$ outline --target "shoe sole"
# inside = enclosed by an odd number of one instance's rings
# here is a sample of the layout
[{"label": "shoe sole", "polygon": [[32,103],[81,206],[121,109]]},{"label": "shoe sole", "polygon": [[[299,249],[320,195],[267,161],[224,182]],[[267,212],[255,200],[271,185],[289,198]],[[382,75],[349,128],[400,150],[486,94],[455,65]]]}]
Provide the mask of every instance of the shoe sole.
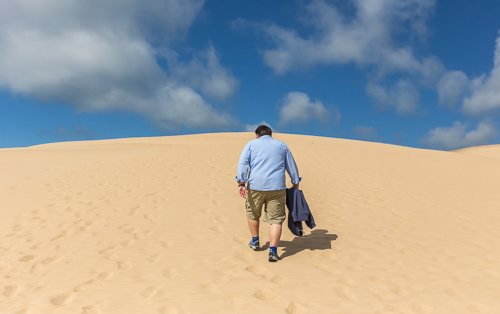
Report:
[{"label": "shoe sole", "polygon": [[249,247],[255,251],[259,250],[260,247],[254,246],[250,246],[249,244]]},{"label": "shoe sole", "polygon": [[278,257],[273,256],[269,256],[268,261],[271,262],[276,262],[280,260],[280,258]]}]

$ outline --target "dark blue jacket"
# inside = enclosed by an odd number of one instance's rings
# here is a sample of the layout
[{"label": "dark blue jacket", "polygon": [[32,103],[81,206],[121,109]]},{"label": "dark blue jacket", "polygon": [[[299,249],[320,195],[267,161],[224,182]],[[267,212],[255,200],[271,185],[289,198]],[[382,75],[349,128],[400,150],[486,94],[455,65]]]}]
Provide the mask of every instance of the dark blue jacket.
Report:
[{"label": "dark blue jacket", "polygon": [[289,213],[288,218],[288,226],[290,230],[294,235],[301,236],[303,235],[302,221],[305,221],[306,225],[311,229],[316,226],[314,220],[304,196],[302,191],[295,188],[291,188],[286,190],[286,205],[288,209]]}]

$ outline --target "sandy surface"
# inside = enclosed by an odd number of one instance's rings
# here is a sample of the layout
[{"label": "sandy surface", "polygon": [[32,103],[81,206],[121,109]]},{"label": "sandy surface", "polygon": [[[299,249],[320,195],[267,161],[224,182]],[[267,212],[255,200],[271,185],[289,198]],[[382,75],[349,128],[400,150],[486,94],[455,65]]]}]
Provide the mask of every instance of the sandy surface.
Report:
[{"label": "sandy surface", "polygon": [[466,148],[462,149],[456,150],[454,152],[473,155],[500,159],[500,145],[485,145],[487,146],[482,146]]},{"label": "sandy surface", "polygon": [[[276,264],[267,262],[267,251],[254,252],[246,246],[250,238],[244,215],[244,200],[238,196],[234,178],[241,149],[254,136],[250,133],[232,133],[46,144],[30,148],[0,149],[0,313],[360,313],[500,313],[500,160],[471,153],[432,151],[365,142],[306,136],[275,134],[291,148],[303,178],[302,187],[318,226],[302,238],[295,237],[286,228],[278,252],[284,259]],[[268,229],[264,223],[260,243],[268,241]]]}]

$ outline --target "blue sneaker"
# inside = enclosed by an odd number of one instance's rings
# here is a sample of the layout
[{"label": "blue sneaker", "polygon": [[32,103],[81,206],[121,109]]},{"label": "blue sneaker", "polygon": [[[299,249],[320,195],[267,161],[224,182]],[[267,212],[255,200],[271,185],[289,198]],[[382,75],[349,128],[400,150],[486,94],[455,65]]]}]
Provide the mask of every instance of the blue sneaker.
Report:
[{"label": "blue sneaker", "polygon": [[282,259],[277,255],[278,254],[271,251],[269,251],[269,259],[268,257],[269,262],[276,262],[280,260]]},{"label": "blue sneaker", "polygon": [[253,242],[254,241],[250,241],[249,246],[251,248],[255,251],[259,249],[260,248],[260,244],[258,239],[257,241]]}]

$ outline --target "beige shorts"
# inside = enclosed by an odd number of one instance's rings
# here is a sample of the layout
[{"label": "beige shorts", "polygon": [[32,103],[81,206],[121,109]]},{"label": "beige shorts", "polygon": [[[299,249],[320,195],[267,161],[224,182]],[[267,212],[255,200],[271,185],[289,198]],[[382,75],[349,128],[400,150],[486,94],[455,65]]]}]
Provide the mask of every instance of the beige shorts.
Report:
[{"label": "beige shorts", "polygon": [[285,202],[286,190],[266,191],[258,191],[247,189],[246,208],[246,214],[249,219],[254,220],[259,220],[262,212],[262,207],[265,203],[263,221],[273,224],[282,224],[286,217],[285,210]]}]

